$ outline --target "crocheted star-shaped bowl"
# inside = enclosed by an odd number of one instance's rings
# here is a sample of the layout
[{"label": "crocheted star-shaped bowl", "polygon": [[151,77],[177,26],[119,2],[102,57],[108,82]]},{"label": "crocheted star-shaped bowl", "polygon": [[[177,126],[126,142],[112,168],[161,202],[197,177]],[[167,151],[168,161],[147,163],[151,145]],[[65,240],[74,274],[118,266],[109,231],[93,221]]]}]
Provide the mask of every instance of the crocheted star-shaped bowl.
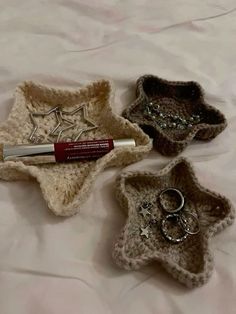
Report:
[{"label": "crocheted star-shaped bowl", "polygon": [[171,156],[179,154],[190,143],[193,138],[200,140],[211,140],[224,130],[227,124],[225,117],[222,113],[205,102],[203,90],[199,84],[193,81],[185,82],[178,82],[168,81],[152,75],[144,75],[137,80],[137,99],[123,112],[123,116],[132,122],[137,124],[148,134],[154,139],[154,145],[157,150],[164,155]]},{"label": "crocheted star-shaped bowl", "polygon": [[[128,215],[126,223],[113,248],[113,257],[117,265],[127,270],[136,270],[150,262],[157,261],[176,279],[180,282],[189,287],[195,287],[204,284],[209,278],[212,272],[213,266],[213,258],[211,254],[209,246],[211,237],[233,223],[234,217],[234,211],[229,201],[224,197],[201,186],[196,178],[191,163],[183,158],[177,158],[170,163],[163,169],[157,173],[141,172],[124,172],[117,180],[117,197],[121,206]],[[166,232],[173,237],[181,237],[185,234],[181,242],[174,243],[164,236],[163,229],[163,219],[166,219],[167,215],[160,202],[160,193],[169,187],[178,189],[184,197],[185,203],[183,211],[174,214],[172,218],[179,215],[185,215],[184,222],[188,221],[193,232],[193,226],[198,220],[199,232],[195,234],[186,234],[181,227],[178,220],[169,221]],[[174,208],[173,201],[177,201],[176,196],[166,193],[166,199],[162,200],[166,208]]]},{"label": "crocheted star-shaped bowl", "polygon": [[[14,162],[12,161],[0,162],[0,178],[6,180],[18,180],[34,178],[39,182],[43,195],[50,209],[57,215],[68,216],[76,213],[81,205],[89,195],[93,183],[100,172],[105,168],[109,166],[123,166],[137,161],[143,158],[152,146],[151,142],[147,135],[136,125],[134,125],[127,120],[113,113],[110,106],[113,101],[113,89],[111,83],[106,80],[100,80],[93,83],[79,90],[67,90],[51,88],[31,82],[25,82],[18,86],[15,93],[15,102],[7,120],[0,127],[0,144],[16,144],[29,143],[29,138],[33,127],[29,112],[47,112],[53,107],[57,106],[70,113],[83,103],[87,104],[88,115],[98,127],[83,133],[79,140],[113,138],[113,139],[126,138],[133,138],[136,142],[136,147],[118,147],[114,149],[109,153],[98,160],[86,162],[77,162],[54,164],[49,164],[27,165],[20,161]],[[38,126],[37,134],[38,138],[47,137],[56,123],[54,115],[50,114],[49,116],[36,118]],[[81,112],[78,112],[74,118],[78,129],[85,127],[88,123],[81,118]],[[70,137],[75,130],[70,128],[64,135]]]}]

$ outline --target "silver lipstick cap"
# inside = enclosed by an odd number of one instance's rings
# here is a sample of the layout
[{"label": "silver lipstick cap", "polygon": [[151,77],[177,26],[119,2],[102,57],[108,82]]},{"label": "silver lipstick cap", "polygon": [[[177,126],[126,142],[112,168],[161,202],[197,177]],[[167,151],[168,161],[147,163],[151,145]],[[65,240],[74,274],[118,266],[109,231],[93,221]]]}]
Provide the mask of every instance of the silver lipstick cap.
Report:
[{"label": "silver lipstick cap", "polygon": [[135,147],[133,146],[136,146],[135,140],[130,138],[126,139],[123,139],[113,140],[113,143],[115,148],[118,147],[131,146]]},{"label": "silver lipstick cap", "polygon": [[3,145],[3,160],[6,161],[11,160],[15,160],[15,158],[21,157],[25,157],[43,155],[53,155],[54,153],[54,144],[32,144],[26,145]]}]

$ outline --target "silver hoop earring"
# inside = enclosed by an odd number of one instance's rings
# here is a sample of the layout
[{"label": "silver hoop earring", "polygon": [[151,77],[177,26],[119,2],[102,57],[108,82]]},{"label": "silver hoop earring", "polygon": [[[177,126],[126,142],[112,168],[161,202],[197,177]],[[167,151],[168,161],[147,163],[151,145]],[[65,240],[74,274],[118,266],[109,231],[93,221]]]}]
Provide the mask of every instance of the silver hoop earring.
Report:
[{"label": "silver hoop earring", "polygon": [[[171,214],[173,213],[177,213],[178,212],[184,207],[185,201],[183,194],[177,189],[175,188],[166,188],[166,189],[162,191],[159,195],[159,202],[163,210]],[[171,210],[173,209],[166,208],[163,204],[161,200],[161,197],[165,194],[169,192],[173,192],[178,196],[179,202],[179,206],[175,209]]]},{"label": "silver hoop earring", "polygon": [[188,233],[184,230],[182,228],[180,224],[180,227],[184,232],[182,236],[178,237],[174,237],[168,233],[168,230],[166,226],[167,222],[171,220],[177,220],[179,223],[179,214],[177,214],[173,213],[175,214],[170,214],[166,216],[166,217],[162,219],[161,224],[161,230],[165,238],[171,242],[177,244],[182,242],[188,237]]}]

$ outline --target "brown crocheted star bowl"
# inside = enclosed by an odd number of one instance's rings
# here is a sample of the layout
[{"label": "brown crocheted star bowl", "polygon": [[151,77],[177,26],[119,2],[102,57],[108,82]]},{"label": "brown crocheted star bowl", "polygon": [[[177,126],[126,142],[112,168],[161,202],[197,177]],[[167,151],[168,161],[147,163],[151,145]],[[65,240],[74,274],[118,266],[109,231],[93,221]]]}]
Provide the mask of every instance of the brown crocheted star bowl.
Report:
[{"label": "brown crocheted star bowl", "polygon": [[168,156],[174,156],[180,153],[193,139],[202,140],[211,140],[224,130],[227,125],[226,119],[220,111],[206,103],[204,99],[204,91],[198,83],[192,81],[186,82],[172,81],[168,81],[152,75],[144,75],[138,79],[136,86],[137,88],[137,99],[127,108],[123,111],[123,116],[132,122],[138,124],[149,136],[153,138],[153,143],[156,149],[162,154]]},{"label": "brown crocheted star bowl", "polygon": [[[117,265],[127,270],[136,270],[151,262],[157,261],[176,279],[180,282],[189,287],[196,287],[204,284],[209,278],[212,272],[213,266],[213,258],[209,246],[211,237],[233,223],[234,217],[234,210],[231,205],[229,200],[224,197],[201,186],[198,181],[194,173],[191,163],[182,157],[174,160],[163,169],[156,173],[142,172],[125,172],[117,179],[117,197],[121,206],[128,215],[126,223],[113,248],[113,257]],[[164,236],[162,228],[162,221],[168,214],[163,208],[160,202],[160,194],[165,188],[177,188],[184,195],[185,203],[183,210],[190,217],[197,216],[199,227],[199,233],[191,235],[189,233],[184,240],[178,243],[174,243]],[[166,194],[165,200],[163,200],[165,208],[172,208],[177,201],[178,195],[171,195]],[[182,232],[177,222],[173,221],[168,227],[168,233],[174,237],[180,237],[177,232]],[[144,204],[153,204],[148,209],[149,214],[142,210]],[[145,237],[144,228],[147,232]]]}]

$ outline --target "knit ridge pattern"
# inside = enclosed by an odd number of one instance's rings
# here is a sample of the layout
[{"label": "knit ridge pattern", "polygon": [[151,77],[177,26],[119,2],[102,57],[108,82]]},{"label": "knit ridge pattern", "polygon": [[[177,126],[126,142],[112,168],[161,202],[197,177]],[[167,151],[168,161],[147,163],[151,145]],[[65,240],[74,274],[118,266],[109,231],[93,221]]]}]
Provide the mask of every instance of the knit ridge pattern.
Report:
[{"label": "knit ridge pattern", "polygon": [[[204,98],[204,90],[197,82],[191,81],[186,82],[176,81],[169,81],[153,75],[144,75],[137,80],[136,87],[137,97],[134,102],[123,111],[123,116],[132,122],[138,124],[147,134],[153,138],[153,143],[157,151],[166,156],[175,156],[182,152],[186,147],[194,138],[200,140],[210,140],[214,138],[226,128],[227,124],[225,116],[218,110],[206,102]],[[197,112],[202,112],[203,116],[202,122],[196,124],[190,129],[181,130],[177,129],[162,129],[159,125],[155,123],[155,119],[148,119],[143,113],[145,106],[152,101],[161,108],[163,114],[180,115],[186,119]]]},{"label": "knit ridge pattern", "polygon": [[[215,234],[220,232],[233,223],[235,216],[235,212],[230,202],[227,198],[200,185],[195,175],[191,162],[181,156],[170,162],[166,167],[156,173],[146,172],[124,172],[117,178],[116,187],[116,195],[121,207],[125,212],[127,216],[126,223],[114,244],[112,255],[115,262],[119,267],[128,270],[136,270],[154,261],[159,262],[167,272],[171,274],[175,279],[188,287],[197,287],[206,283],[212,274],[213,268],[213,256],[211,252],[210,245],[211,239]],[[199,220],[200,232],[195,235],[189,235],[183,242],[176,244],[169,241],[163,236],[160,227],[160,223],[165,214],[158,201],[158,196],[162,190],[169,187],[176,188],[182,192],[185,198],[185,207],[189,212],[197,214]],[[150,202],[155,205],[150,211],[156,218],[159,223],[156,227],[151,229],[148,238],[142,236],[139,228],[145,226],[147,222],[139,212],[140,206],[144,200]],[[172,206],[171,200],[166,200],[165,207]],[[175,232],[174,226],[172,227],[171,233]]]},{"label": "knit ridge pattern", "polygon": [[[94,182],[99,173],[107,167],[114,166],[121,167],[132,163],[142,159],[151,150],[152,146],[151,140],[138,126],[133,124],[127,120],[113,113],[111,107],[114,102],[114,91],[112,83],[108,80],[98,80],[80,89],[61,89],[49,87],[29,81],[24,82],[17,87],[15,93],[15,102],[7,120],[0,125],[0,144],[29,144],[29,136],[33,127],[29,114],[31,112],[46,112],[56,106],[60,106],[63,110],[71,112],[83,103],[87,104],[89,118],[90,116],[99,128],[83,133],[79,140],[133,138],[136,143],[136,147],[118,147],[114,149],[109,153],[97,160],[85,162],[78,162],[51,164],[40,164],[40,157],[37,156],[39,164],[35,165],[27,165],[21,161],[16,162],[12,161],[0,162],[0,178],[4,180],[13,180],[34,179],[38,181],[44,198],[50,210],[57,215],[64,216],[69,216],[78,212],[81,206],[89,196]],[[46,136],[55,126],[55,117],[51,113],[49,116],[42,119],[36,117],[39,127],[37,135],[42,136]],[[78,128],[86,126],[80,112],[76,116],[72,117],[78,125]],[[72,130],[68,130],[66,135],[70,138]],[[28,163],[35,157],[29,157]]]}]

